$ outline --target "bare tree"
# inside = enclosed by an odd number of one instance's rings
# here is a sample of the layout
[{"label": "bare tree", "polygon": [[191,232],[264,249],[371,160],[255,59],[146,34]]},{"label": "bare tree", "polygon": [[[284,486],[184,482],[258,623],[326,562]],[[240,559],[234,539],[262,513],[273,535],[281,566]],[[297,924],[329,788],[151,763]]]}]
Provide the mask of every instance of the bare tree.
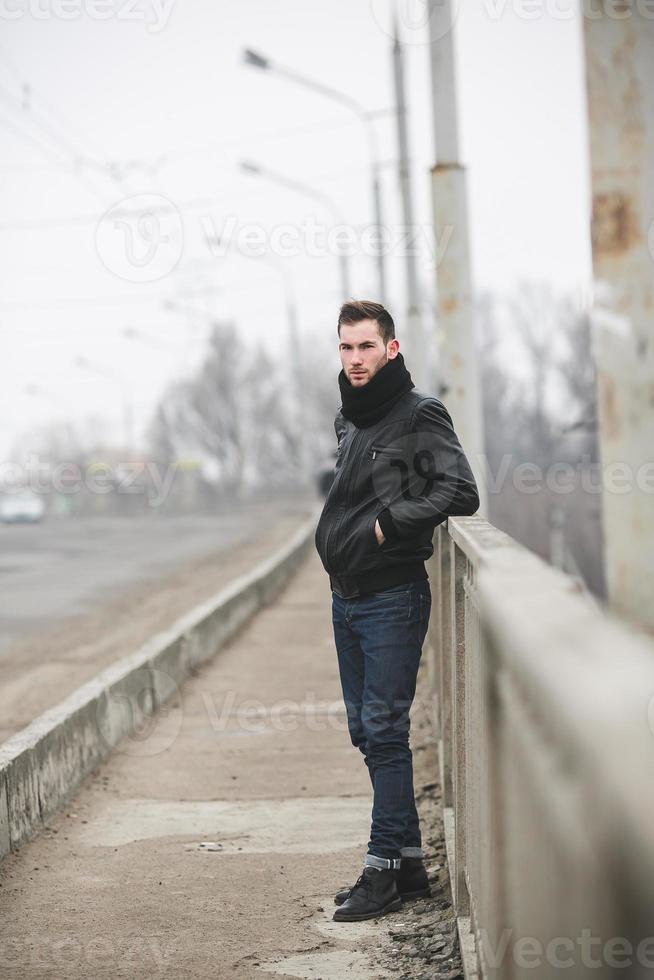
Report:
[{"label": "bare tree", "polygon": [[244,454],[246,465],[246,483],[250,488],[290,486],[297,481],[300,462],[299,449],[299,435],[294,421],[292,400],[286,387],[280,369],[263,348],[258,348],[252,357],[243,378],[242,404],[243,414]]},{"label": "bare tree", "polygon": [[[225,496],[251,494],[267,487],[297,489],[306,485],[318,461],[334,440],[333,417],[338,404],[337,375],[327,378],[323,371],[309,370],[301,379],[290,375],[287,363],[275,361],[260,342],[246,346],[231,324],[217,324],[212,332],[206,357],[194,377],[170,386],[158,406],[149,430],[149,441],[155,456],[171,464],[181,456],[200,458],[205,481],[213,483],[216,495]],[[314,338],[304,336],[303,341],[312,352],[308,367],[321,363],[314,350]],[[302,470],[301,435],[307,448],[309,473]]]},{"label": "bare tree", "polygon": [[[559,297],[543,284],[523,284],[507,301],[488,295],[481,297],[478,313],[487,463],[490,478],[489,519],[546,559],[562,561],[567,570],[578,571],[596,594],[603,595],[601,544],[597,499],[584,491],[581,470],[597,458],[592,421],[594,417],[594,373],[590,349],[589,320],[585,312],[577,310],[569,297]],[[527,472],[541,481],[535,492],[525,490],[523,476]],[[563,438],[578,427],[580,438]],[[562,484],[560,475],[562,463],[567,466]]]}]

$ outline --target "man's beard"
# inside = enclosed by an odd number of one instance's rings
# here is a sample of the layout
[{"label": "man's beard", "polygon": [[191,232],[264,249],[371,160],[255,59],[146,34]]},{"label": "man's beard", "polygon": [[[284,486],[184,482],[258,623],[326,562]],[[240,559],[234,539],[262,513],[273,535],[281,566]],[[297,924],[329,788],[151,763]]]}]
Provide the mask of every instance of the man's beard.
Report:
[{"label": "man's beard", "polygon": [[388,354],[385,352],[375,366],[373,371],[369,372],[367,376],[367,380],[370,381],[378,372],[383,367],[388,363]]}]

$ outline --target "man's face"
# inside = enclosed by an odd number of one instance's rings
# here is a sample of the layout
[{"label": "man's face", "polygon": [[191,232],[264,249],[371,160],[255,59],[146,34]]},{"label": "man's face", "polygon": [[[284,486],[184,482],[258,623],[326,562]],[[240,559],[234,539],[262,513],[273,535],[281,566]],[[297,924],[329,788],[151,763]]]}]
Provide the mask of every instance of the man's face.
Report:
[{"label": "man's face", "polygon": [[339,350],[341,362],[345,375],[353,386],[360,387],[368,383],[371,379],[388,361],[396,358],[399,351],[399,340],[394,339],[385,344],[380,334],[376,320],[367,319],[351,325],[342,325],[340,329]]}]

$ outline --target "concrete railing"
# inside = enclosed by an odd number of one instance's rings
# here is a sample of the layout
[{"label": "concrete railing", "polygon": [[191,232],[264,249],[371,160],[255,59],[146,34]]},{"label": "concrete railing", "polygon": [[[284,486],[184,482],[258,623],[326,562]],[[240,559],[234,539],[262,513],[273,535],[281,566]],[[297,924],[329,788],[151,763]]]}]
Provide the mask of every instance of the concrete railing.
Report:
[{"label": "concrete railing", "polygon": [[145,719],[178,693],[182,681],[210,659],[266,604],[272,602],[299,568],[312,545],[316,519],[315,514],[274,554],[172,624],[168,630],[154,636],[145,645],[117,661],[0,746],[0,859],[40,829],[48,816],[64,803],[92,770],[111,753],[119,741],[142,728]]},{"label": "concrete railing", "polygon": [[449,868],[466,976],[509,980],[561,978],[637,978],[654,976],[654,640],[601,612],[574,580],[552,568],[479,517],[452,519],[437,529],[430,571],[434,600],[427,651],[438,727]]}]

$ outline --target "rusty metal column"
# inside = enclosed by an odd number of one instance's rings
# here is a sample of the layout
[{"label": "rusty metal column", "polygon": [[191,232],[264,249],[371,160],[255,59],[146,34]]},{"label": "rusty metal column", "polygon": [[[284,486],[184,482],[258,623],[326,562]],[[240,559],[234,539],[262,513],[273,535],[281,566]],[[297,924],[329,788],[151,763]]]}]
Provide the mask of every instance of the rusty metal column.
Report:
[{"label": "rusty metal column", "polygon": [[585,42],[592,187],[592,241],[595,288],[593,316],[601,454],[604,477],[603,504],[606,573],[611,604],[618,613],[649,628],[654,628],[654,289],[654,3],[596,5],[589,9],[584,5],[583,25]]},{"label": "rusty metal column", "polygon": [[476,351],[469,251],[466,172],[459,160],[459,148],[453,42],[453,17],[451,0],[430,0],[430,37],[434,126],[437,162],[432,170],[432,198],[438,261],[436,270],[438,314],[439,392],[450,414],[477,481],[480,498],[480,514],[485,515],[487,510],[484,476],[484,452],[478,356]]}]

